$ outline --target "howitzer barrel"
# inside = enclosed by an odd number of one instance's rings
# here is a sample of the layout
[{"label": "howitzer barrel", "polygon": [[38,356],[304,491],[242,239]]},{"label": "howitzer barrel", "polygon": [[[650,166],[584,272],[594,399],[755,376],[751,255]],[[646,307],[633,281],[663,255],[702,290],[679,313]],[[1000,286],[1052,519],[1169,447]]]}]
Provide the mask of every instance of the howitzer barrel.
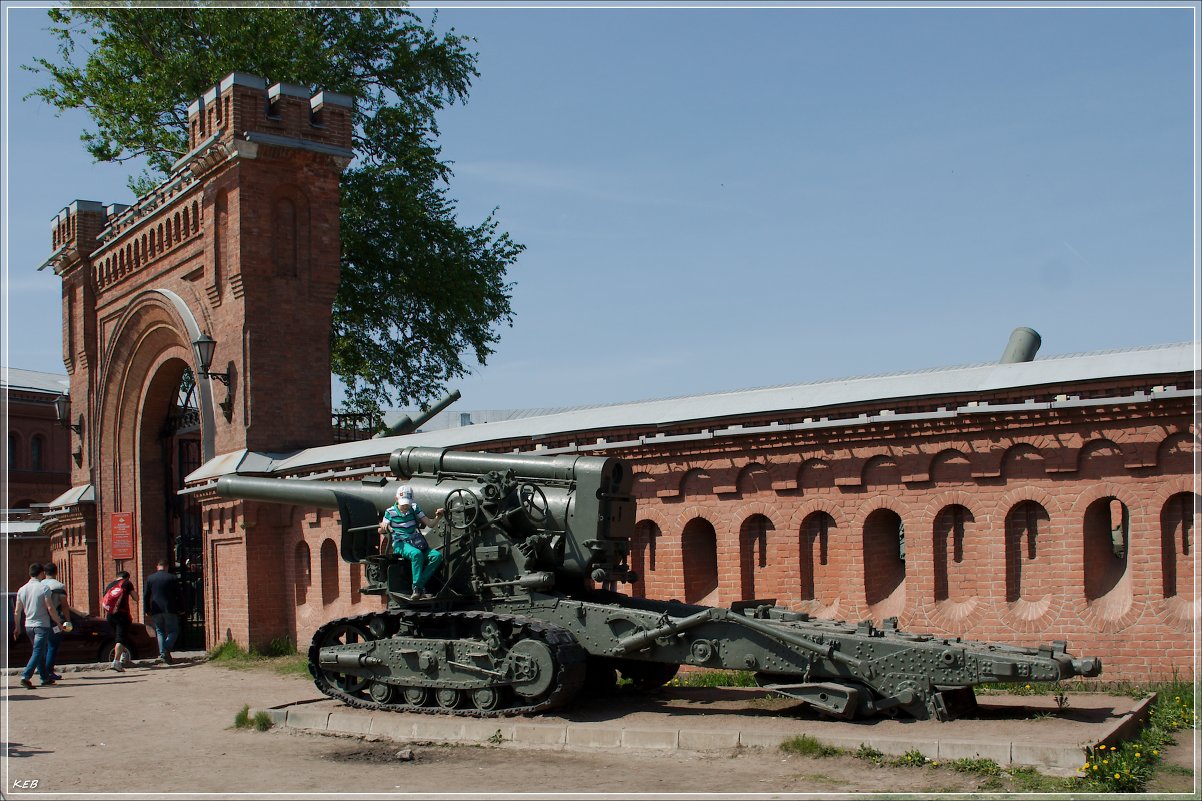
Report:
[{"label": "howitzer barrel", "polygon": [[456,401],[461,398],[460,390],[454,390],[422,413],[415,420],[404,414],[398,421],[386,431],[386,436],[397,436],[412,433]]},{"label": "howitzer barrel", "polygon": [[233,475],[219,477],[216,488],[217,494],[222,497],[314,507],[335,510],[340,508],[336,493],[359,496],[382,510],[392,503],[394,489],[389,487],[369,487],[350,482],[334,482],[293,479],[289,480]]},{"label": "howitzer barrel", "polygon": [[566,455],[546,456],[531,454],[461,452],[440,448],[411,446],[392,452],[390,467],[395,475],[404,479],[419,475],[450,474],[465,474],[480,475],[493,471],[504,472],[512,469],[518,478],[561,481],[577,480],[587,474],[597,475],[602,481],[604,491],[614,494],[624,494],[629,491],[631,477],[621,461],[614,458]]}]

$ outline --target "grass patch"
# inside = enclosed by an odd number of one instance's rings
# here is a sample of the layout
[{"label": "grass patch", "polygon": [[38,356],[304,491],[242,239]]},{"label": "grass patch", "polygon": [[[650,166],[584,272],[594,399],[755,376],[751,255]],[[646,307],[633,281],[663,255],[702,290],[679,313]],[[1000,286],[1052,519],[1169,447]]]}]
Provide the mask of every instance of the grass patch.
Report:
[{"label": "grass patch", "polygon": [[1071,791],[1076,787],[1074,779],[1050,777],[1042,774],[1035,768],[1022,766],[1013,766],[1006,771],[1016,789],[1023,792],[1066,793]]},{"label": "grass patch", "polygon": [[260,732],[269,730],[274,725],[270,716],[266,711],[261,710],[256,712],[253,717],[250,714],[250,708],[248,704],[244,704],[241,710],[236,713],[234,720],[234,728],[239,729],[248,729],[252,728]]},{"label": "grass patch", "polygon": [[913,749],[906,752],[902,755],[889,760],[888,764],[895,767],[922,767],[929,764],[938,765],[917,749]]},{"label": "grass patch", "polygon": [[678,687],[758,687],[751,671],[721,670],[719,671],[692,671],[680,674],[676,676],[668,682],[667,686]]},{"label": "grass patch", "polygon": [[840,755],[846,753],[843,749],[823,743],[810,735],[802,734],[788,739],[781,743],[780,749],[786,753],[814,758],[822,758]]},{"label": "grass patch", "polygon": [[946,765],[956,772],[963,773],[969,773],[989,777],[1001,777],[1002,769],[994,760],[986,758],[963,758],[948,761]]},{"label": "grass patch", "polygon": [[880,751],[872,747],[862,743],[857,750],[852,754],[857,758],[879,766],[885,764],[885,755]]},{"label": "grass patch", "polygon": [[249,651],[234,640],[226,640],[210,651],[210,661],[231,669],[269,669],[281,675],[309,676],[307,656],[298,653],[294,644],[288,638],[276,638],[261,649],[252,647]]},{"label": "grass patch", "polygon": [[1146,686],[1158,694],[1147,723],[1135,738],[1113,746],[1103,745],[1087,749],[1082,770],[1085,775],[1074,785],[1089,792],[1143,792],[1162,759],[1162,749],[1176,743],[1175,732],[1195,728],[1197,721],[1194,711],[1194,687],[1192,683],[1180,682],[1166,682]]}]

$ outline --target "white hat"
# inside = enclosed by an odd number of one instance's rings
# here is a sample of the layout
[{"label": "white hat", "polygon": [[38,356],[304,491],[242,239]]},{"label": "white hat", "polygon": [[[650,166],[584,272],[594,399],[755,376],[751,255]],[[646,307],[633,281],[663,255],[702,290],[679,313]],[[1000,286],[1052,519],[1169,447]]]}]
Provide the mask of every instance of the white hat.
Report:
[{"label": "white hat", "polygon": [[398,504],[404,503],[409,504],[413,504],[413,492],[411,487],[407,485],[403,485],[397,488],[396,499]]}]

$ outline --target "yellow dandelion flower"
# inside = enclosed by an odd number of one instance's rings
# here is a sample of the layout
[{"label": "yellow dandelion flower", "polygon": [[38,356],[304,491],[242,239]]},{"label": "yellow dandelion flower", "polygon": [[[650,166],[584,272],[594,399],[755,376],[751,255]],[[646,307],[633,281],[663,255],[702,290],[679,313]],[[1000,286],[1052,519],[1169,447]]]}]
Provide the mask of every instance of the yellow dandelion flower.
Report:
[{"label": "yellow dandelion flower", "polygon": [[1095,765],[1091,768],[1095,771],[1099,770],[1098,769],[1098,765]]},{"label": "yellow dandelion flower", "polygon": [[1160,753],[1159,752],[1156,748],[1152,752],[1153,755],[1156,756]]},{"label": "yellow dandelion flower", "polygon": [[1137,751],[1135,754],[1135,758],[1141,758],[1141,753]]},{"label": "yellow dandelion flower", "polygon": [[1115,773],[1114,776],[1115,779],[1120,779],[1120,775],[1119,773]]}]

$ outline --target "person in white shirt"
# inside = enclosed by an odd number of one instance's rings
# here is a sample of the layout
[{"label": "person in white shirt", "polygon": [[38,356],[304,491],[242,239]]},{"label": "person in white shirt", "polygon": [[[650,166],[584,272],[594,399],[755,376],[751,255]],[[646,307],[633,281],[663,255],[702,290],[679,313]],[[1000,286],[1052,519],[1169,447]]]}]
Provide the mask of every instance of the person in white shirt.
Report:
[{"label": "person in white shirt", "polygon": [[42,564],[35,562],[29,566],[30,580],[18,590],[15,601],[13,639],[19,638],[24,626],[33,645],[30,659],[21,676],[20,684],[27,689],[33,689],[31,678],[34,670],[38,670],[42,687],[56,683],[48,669],[46,660],[50,636],[61,624],[62,620],[52,603],[50,591],[41,581],[46,575]]}]

